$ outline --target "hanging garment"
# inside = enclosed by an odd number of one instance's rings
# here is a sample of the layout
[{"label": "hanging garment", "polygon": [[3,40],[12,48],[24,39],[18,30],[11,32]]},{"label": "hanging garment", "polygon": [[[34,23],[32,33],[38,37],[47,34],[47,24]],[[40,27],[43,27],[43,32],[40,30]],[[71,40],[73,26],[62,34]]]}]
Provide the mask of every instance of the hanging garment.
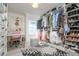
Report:
[{"label": "hanging garment", "polygon": [[43,28],[44,26],[44,21],[42,17],[41,27]]},{"label": "hanging garment", "polygon": [[41,24],[42,20],[38,20],[37,23],[37,29],[41,29]]},{"label": "hanging garment", "polygon": [[47,26],[50,27],[49,15],[47,18]]},{"label": "hanging garment", "polygon": [[43,16],[44,27],[47,27],[47,17]]},{"label": "hanging garment", "polygon": [[51,28],[53,26],[53,22],[52,22],[53,20],[53,16],[51,14],[49,17],[49,24]]},{"label": "hanging garment", "polygon": [[58,30],[58,26],[59,16],[59,11],[56,15],[56,26],[55,26]]},{"label": "hanging garment", "polygon": [[62,27],[59,29],[59,33],[62,34],[64,33],[64,31]]},{"label": "hanging garment", "polygon": [[46,41],[47,37],[46,32],[44,29],[42,32],[42,41]]},{"label": "hanging garment", "polygon": [[42,33],[39,29],[37,32],[38,34],[36,35],[38,35],[37,39],[40,40],[42,39]]},{"label": "hanging garment", "polygon": [[55,29],[55,25],[56,21],[55,23],[56,19],[56,13],[54,11],[53,16],[53,29]]},{"label": "hanging garment", "polygon": [[55,29],[56,17],[56,13],[53,13],[53,29]]},{"label": "hanging garment", "polygon": [[59,13],[58,19],[59,17],[58,23],[59,27],[63,26],[63,21],[65,20],[60,18],[64,15],[64,10],[61,6],[58,11]]},{"label": "hanging garment", "polygon": [[62,42],[58,35],[57,31],[51,31],[50,34],[50,42],[52,43],[61,44]]},{"label": "hanging garment", "polygon": [[70,27],[69,29],[68,24],[64,24],[64,32],[67,33],[70,31]]},{"label": "hanging garment", "polygon": [[55,13],[53,13],[53,22],[52,20],[53,24],[53,29],[57,30],[58,29],[58,25],[59,17],[59,12],[55,11]]},{"label": "hanging garment", "polygon": [[60,11],[59,13],[58,20],[59,18],[58,22],[58,26],[61,27],[62,23]]}]

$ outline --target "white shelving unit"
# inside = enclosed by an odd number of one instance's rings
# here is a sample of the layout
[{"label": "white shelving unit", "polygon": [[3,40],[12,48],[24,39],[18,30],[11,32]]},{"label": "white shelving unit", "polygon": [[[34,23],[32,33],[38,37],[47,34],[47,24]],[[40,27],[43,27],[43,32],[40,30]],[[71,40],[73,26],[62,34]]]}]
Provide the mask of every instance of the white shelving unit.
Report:
[{"label": "white shelving unit", "polygon": [[1,3],[0,4],[0,56],[5,56],[7,52],[7,4]]},{"label": "white shelving unit", "polygon": [[[76,7],[72,9],[72,3],[69,3],[69,4],[65,5],[66,9],[67,10],[66,13],[67,13],[67,20],[68,20],[68,24],[70,28],[70,33],[79,34],[79,24],[77,24],[79,22],[79,18],[78,17],[79,17],[79,13],[78,12],[79,11],[79,4],[75,3],[78,7]],[[76,50],[79,51],[79,48],[76,47],[77,46],[79,47],[77,44],[79,44],[79,36],[78,35],[75,36],[75,35],[74,36],[73,35],[67,35],[67,37],[69,37],[69,38],[66,38],[66,40],[65,40],[66,42],[65,43],[66,45],[71,46],[70,48],[73,50]],[[72,47],[72,46],[75,46],[75,47]],[[70,11],[69,9],[71,9]],[[76,13],[74,13],[76,11]],[[71,13],[71,15],[69,15]],[[70,38],[70,37],[72,37]],[[73,38],[75,38],[73,39]],[[68,10],[69,10],[69,11]],[[76,23],[77,22],[77,23]]]}]

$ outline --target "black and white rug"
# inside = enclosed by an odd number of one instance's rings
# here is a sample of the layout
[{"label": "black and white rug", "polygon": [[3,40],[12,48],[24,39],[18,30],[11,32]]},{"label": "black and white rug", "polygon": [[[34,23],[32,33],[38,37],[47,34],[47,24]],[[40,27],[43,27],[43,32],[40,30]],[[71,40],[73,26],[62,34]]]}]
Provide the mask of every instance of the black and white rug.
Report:
[{"label": "black and white rug", "polygon": [[23,56],[69,56],[69,54],[60,50],[54,48],[48,47],[39,47],[41,48],[37,47],[30,47],[32,48],[27,48],[23,50],[22,51]]}]

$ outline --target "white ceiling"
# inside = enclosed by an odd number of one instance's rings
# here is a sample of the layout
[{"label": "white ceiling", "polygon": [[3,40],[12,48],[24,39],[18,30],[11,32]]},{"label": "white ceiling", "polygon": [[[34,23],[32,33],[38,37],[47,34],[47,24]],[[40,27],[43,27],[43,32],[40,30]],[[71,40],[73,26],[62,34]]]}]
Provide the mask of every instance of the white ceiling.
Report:
[{"label": "white ceiling", "polygon": [[8,5],[9,11],[11,11],[19,13],[24,14],[28,13],[36,15],[41,15],[47,12],[47,11],[52,9],[57,6],[61,4],[62,3],[40,3],[38,8],[32,8],[32,3],[9,3]]}]

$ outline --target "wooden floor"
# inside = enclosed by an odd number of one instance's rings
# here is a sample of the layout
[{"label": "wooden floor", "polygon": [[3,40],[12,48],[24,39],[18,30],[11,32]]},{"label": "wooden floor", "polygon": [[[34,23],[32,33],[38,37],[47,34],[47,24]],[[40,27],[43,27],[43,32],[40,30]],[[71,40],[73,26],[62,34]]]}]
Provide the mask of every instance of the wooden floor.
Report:
[{"label": "wooden floor", "polygon": [[16,48],[16,49],[9,51],[8,50],[7,56],[22,56],[21,49],[20,48]]}]

